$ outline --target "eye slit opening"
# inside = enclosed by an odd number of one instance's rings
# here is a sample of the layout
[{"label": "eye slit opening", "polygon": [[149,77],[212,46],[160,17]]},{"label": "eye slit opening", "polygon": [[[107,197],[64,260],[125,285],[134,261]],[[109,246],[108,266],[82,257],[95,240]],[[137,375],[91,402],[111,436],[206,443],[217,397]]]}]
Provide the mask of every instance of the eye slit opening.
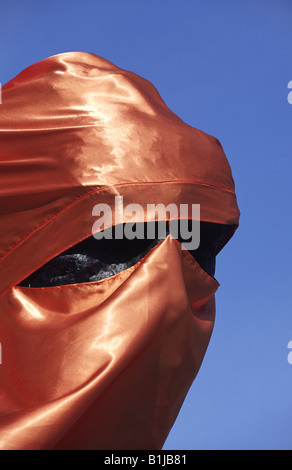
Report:
[{"label": "eye slit opening", "polygon": [[[136,264],[156,245],[169,234],[169,226],[168,221],[164,221],[165,227],[159,222],[134,223],[132,229],[133,233],[143,233],[145,237],[129,239],[124,236],[120,238],[114,238],[115,231],[113,229],[111,239],[109,229],[104,230],[104,237],[98,240],[91,236],[63,252],[45,264],[17,285],[24,287],[47,287],[89,282],[95,282],[112,276]],[[206,222],[200,222],[200,246],[195,250],[189,251],[192,256],[209,275],[214,277],[215,269],[215,261],[219,246],[228,235],[233,226]],[[184,240],[178,235],[178,241],[183,244]],[[150,233],[152,238],[144,238]],[[189,221],[189,232],[191,229],[191,221]],[[180,228],[178,224],[178,234],[180,234]],[[119,232],[124,234],[124,229]]]},{"label": "eye slit opening", "polygon": [[[109,238],[109,229],[104,230],[104,238],[97,240],[91,236],[71,247],[54,258],[45,264],[22,281],[18,285],[22,287],[48,287],[79,283],[94,282],[110,277],[134,265],[144,257],[161,239],[156,237],[156,233],[159,227],[155,227],[155,238],[149,239],[145,238],[139,239],[135,238],[130,240],[125,237],[121,238]],[[147,233],[147,223],[143,223],[144,227],[144,233]]]}]

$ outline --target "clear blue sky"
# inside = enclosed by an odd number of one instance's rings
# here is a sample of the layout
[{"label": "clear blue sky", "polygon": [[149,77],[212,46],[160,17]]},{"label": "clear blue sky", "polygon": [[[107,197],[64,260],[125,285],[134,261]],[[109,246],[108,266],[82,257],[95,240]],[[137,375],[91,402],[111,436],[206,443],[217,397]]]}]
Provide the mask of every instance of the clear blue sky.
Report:
[{"label": "clear blue sky", "polygon": [[23,69],[35,62],[58,53],[72,51],[92,52],[148,79],[156,86],[167,105],[187,123],[217,137],[221,142],[232,167],[241,215],[240,227],[234,237],[217,258],[217,278],[221,285],[217,295],[217,318],[213,336],[204,362],[165,445],[164,449],[292,449],[292,366],[288,362],[288,343],[292,338],[291,272],[291,195],[292,105],[288,103],[288,82],[292,80],[292,0],[247,0],[243,2],[227,0],[116,0],[50,1],[14,0],[1,3],[0,54],[0,82],[4,84]]}]

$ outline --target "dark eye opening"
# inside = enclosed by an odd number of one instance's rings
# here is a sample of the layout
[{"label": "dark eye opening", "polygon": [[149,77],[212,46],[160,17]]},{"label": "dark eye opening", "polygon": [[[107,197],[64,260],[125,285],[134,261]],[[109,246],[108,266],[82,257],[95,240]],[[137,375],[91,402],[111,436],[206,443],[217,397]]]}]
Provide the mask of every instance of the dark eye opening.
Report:
[{"label": "dark eye opening", "polygon": [[[130,240],[125,237],[120,239],[112,238],[104,238],[97,240],[92,236],[73,246],[48,262],[21,282],[18,286],[33,287],[46,287],[88,282],[95,282],[112,276],[134,265],[139,261],[156,245],[161,241],[161,233],[157,222],[152,222],[152,233],[156,237]],[[230,232],[233,226],[204,222],[200,222],[200,244],[198,248],[189,252],[208,274],[213,277],[215,272],[215,261],[218,247]],[[143,223],[143,232],[147,237],[147,223]],[[168,224],[166,222],[164,236],[169,234]],[[179,236],[178,241],[183,242]]]}]

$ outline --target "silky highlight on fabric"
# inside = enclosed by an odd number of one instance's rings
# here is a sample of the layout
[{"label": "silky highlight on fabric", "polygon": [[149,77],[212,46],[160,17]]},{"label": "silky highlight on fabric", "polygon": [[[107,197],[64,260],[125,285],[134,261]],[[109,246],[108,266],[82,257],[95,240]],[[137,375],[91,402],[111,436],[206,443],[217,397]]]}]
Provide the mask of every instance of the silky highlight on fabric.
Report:
[{"label": "silky highlight on fabric", "polygon": [[[136,266],[105,280],[94,283],[38,289],[13,287],[8,296],[1,297],[1,330],[6,332],[3,348],[7,353],[1,372],[2,399],[7,401],[6,414],[2,411],[0,431],[1,448],[10,449],[60,448],[73,449],[160,449],[180,408],[187,390],[199,368],[210,338],[214,320],[214,295],[219,283],[205,274],[189,254],[181,250],[178,242],[170,236],[155,248]],[[18,387],[14,382],[13,367],[17,367]],[[15,335],[18,339],[17,349],[14,342]]]},{"label": "silky highlight on fabric", "polygon": [[[0,185],[0,213],[2,229],[0,233],[0,292],[4,292],[41,266],[47,261],[90,235],[92,230],[92,208],[100,202],[114,208],[115,196],[123,196],[125,205],[137,202],[146,210],[147,204],[201,204],[201,220],[237,226],[239,215],[230,166],[218,139],[186,124],[167,107],[153,85],[148,81],[93,54],[73,52],[53,56],[30,66],[2,87],[2,99],[0,119],[1,158]],[[148,214],[148,221],[157,220],[157,214]],[[42,246],[41,253],[34,246]],[[19,263],[19,259],[25,259],[25,263]]]},{"label": "silky highlight on fabric", "polygon": [[[191,204],[200,204],[201,221],[225,225],[229,228],[217,251],[221,250],[234,234],[239,222],[239,213],[231,169],[219,140],[186,124],[168,108],[150,82],[92,53],[72,52],[53,56],[30,66],[3,86],[0,123],[0,339],[2,354],[0,369],[0,450],[94,450],[161,449],[178,414],[187,393],[200,368],[213,330],[215,314],[215,293],[219,285],[170,234],[132,266],[103,280],[47,287],[22,287],[20,283],[48,262],[92,235],[92,209],[97,204],[106,204],[114,210],[115,196],[122,196],[125,204],[140,204],[144,211],[137,223],[162,220],[155,210],[146,212],[147,204],[187,204],[190,210],[185,217],[191,219]],[[124,213],[121,221],[112,220],[112,225],[128,222]]]}]

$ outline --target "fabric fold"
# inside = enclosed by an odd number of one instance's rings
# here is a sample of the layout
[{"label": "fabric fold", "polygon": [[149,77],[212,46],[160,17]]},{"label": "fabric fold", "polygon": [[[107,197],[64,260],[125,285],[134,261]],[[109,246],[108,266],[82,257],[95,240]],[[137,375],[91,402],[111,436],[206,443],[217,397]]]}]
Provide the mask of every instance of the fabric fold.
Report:
[{"label": "fabric fold", "polygon": [[[94,54],[79,52],[70,52],[53,56],[30,66],[2,87],[0,126],[0,338],[2,357],[0,368],[0,449],[27,450],[50,449],[161,449],[189,389],[201,366],[213,329],[215,313],[215,292],[220,284],[207,274],[175,238],[169,234],[132,267],[100,281],[39,288],[23,287],[18,284],[60,254],[92,235],[95,220],[93,208],[99,204],[109,207],[113,217],[102,229],[131,221],[131,216],[125,211],[115,216],[116,198],[122,198],[124,206],[135,204],[141,207],[135,222],[166,220],[193,219],[192,205],[200,205],[200,220],[228,226],[228,232],[217,251],[230,240],[238,226],[239,212],[231,169],[219,139],[186,124],[168,108],[151,82]],[[158,212],[158,204],[166,208],[173,204],[177,207],[188,206],[184,215]]]}]

